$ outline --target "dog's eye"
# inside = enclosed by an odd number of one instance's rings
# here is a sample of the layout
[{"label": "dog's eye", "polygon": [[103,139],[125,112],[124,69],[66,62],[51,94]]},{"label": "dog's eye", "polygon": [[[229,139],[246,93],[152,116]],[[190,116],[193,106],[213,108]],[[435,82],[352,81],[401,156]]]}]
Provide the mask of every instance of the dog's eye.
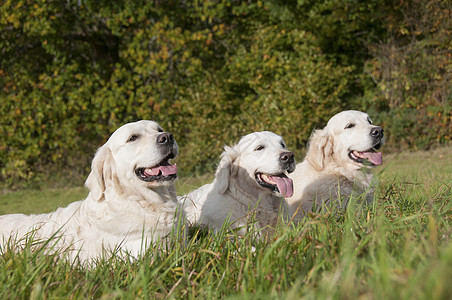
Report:
[{"label": "dog's eye", "polygon": [[371,118],[367,118],[367,119],[370,125],[371,123],[372,125],[372,120],[369,119]]},{"label": "dog's eye", "polygon": [[281,142],[281,146],[284,148],[286,148],[286,146],[284,142]]},{"label": "dog's eye", "polygon": [[160,133],[164,132],[162,128],[158,128],[158,132]]},{"label": "dog's eye", "polygon": [[132,142],[138,139],[139,137],[139,135],[132,135],[128,138],[127,142]]},{"label": "dog's eye", "polygon": [[262,145],[260,145],[256,147],[255,150],[256,151],[260,151],[264,149],[265,147]]},{"label": "dog's eye", "polygon": [[349,129],[354,127],[356,125],[354,123],[350,123],[346,125],[345,128],[345,129]]}]

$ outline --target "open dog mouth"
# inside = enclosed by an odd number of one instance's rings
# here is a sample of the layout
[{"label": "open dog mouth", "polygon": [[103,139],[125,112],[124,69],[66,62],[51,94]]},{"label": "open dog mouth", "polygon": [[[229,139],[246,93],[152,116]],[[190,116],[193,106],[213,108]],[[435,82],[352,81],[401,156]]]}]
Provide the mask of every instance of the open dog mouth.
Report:
[{"label": "open dog mouth", "polygon": [[269,189],[274,192],[277,192],[286,198],[293,196],[293,181],[284,174],[273,175],[261,173],[256,173],[255,178],[257,183],[262,186]]},{"label": "open dog mouth", "polygon": [[135,169],[135,173],[139,179],[148,182],[154,182],[154,181],[158,182],[169,181],[173,180],[177,178],[177,165],[172,165],[168,162],[168,158],[157,165],[147,168],[142,167]]},{"label": "open dog mouth", "polygon": [[373,147],[365,151],[358,151],[354,150],[350,151],[348,155],[350,159],[358,163],[364,164],[365,162],[369,163],[373,166],[381,165],[383,162],[382,154],[383,153],[375,151],[381,147],[381,143],[378,143]]}]

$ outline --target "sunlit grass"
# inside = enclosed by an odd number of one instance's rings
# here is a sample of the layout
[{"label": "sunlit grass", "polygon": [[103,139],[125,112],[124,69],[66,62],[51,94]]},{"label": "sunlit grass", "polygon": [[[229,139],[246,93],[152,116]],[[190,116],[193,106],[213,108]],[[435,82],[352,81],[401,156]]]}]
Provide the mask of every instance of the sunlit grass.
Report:
[{"label": "sunlit grass", "polygon": [[[447,148],[425,153],[419,152],[385,157],[385,164],[377,172],[379,183],[376,193],[376,199],[371,208],[352,203],[344,214],[313,214],[305,221],[297,225],[280,224],[274,236],[268,240],[256,240],[254,235],[249,234],[239,238],[227,231],[214,235],[193,229],[186,245],[177,240],[162,248],[153,247],[139,260],[131,260],[118,256],[103,259],[95,266],[91,268],[71,264],[53,255],[46,255],[43,249],[26,248],[18,254],[7,250],[0,259],[0,297],[5,298],[172,298],[201,299],[205,298],[264,299],[448,299],[452,293],[452,247],[451,240],[452,197],[451,158]],[[60,205],[61,198],[68,198],[69,194],[78,200],[82,199],[87,191],[81,188],[46,191],[24,191],[5,194],[11,203],[27,196],[27,201],[44,202],[50,199],[55,207]],[[178,187],[180,195],[210,181],[212,176],[199,178],[179,179]],[[4,194],[0,203],[4,203]]]},{"label": "sunlit grass", "polygon": [[0,215],[15,213],[21,213],[30,214],[51,212],[57,208],[66,206],[70,203],[86,198],[88,191],[85,187],[72,187],[70,188],[44,189],[40,190],[27,190],[17,191],[0,194]]}]

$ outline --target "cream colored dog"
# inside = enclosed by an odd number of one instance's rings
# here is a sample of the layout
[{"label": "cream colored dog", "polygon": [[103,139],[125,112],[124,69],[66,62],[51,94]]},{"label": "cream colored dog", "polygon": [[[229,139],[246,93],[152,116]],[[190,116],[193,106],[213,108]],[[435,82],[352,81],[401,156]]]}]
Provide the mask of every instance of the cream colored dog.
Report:
[{"label": "cream colored dog", "polygon": [[298,210],[298,218],[313,210],[314,204],[317,209],[321,209],[324,204],[344,208],[351,196],[365,196],[368,203],[372,201],[373,196],[371,186],[372,174],[365,170],[382,164],[382,154],[375,151],[384,144],[383,128],[373,125],[367,114],[359,111],[350,110],[339,113],[331,118],[323,130],[315,130],[309,141],[309,148],[304,161],[298,164],[294,173],[290,176],[294,183],[294,195],[286,200],[293,210]]},{"label": "cream colored dog", "polygon": [[46,240],[52,238],[50,245],[67,253],[71,260],[78,258],[83,262],[100,256],[106,251],[118,250],[135,256],[141,253],[149,243],[165,238],[178,220],[178,206],[174,183],[177,176],[177,166],[169,164],[168,160],[174,158],[178,153],[178,146],[172,135],[164,131],[156,122],[143,120],[138,122],[125,124],[114,132],[106,143],[98,149],[92,163],[92,169],[85,183],[90,192],[85,200],[75,202],[64,208],[59,208],[53,213],[33,215],[15,214],[0,216],[0,235],[4,244],[8,239],[19,240],[30,233],[35,239]]},{"label": "cream colored dog", "polygon": [[294,154],[287,150],[285,143],[281,137],[271,132],[255,132],[241,138],[238,144],[232,147],[226,146],[217,170],[214,181],[180,198],[184,202],[187,218],[192,224],[205,225],[218,232],[226,221],[230,222],[232,228],[239,228],[239,233],[243,235],[251,217],[255,217],[256,225],[261,234],[266,234],[272,226],[275,226],[281,213],[287,218],[290,214],[286,203],[283,198],[291,196],[293,192],[292,182],[286,175],[295,169]]}]

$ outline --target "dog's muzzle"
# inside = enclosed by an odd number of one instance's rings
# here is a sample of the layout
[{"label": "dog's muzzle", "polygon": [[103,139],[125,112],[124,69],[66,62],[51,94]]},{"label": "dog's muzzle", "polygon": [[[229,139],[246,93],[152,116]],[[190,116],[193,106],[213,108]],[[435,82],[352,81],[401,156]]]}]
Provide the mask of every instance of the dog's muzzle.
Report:
[{"label": "dog's muzzle", "polygon": [[375,141],[379,141],[383,139],[384,137],[384,132],[383,128],[379,127],[375,127],[370,130],[370,135],[374,140]]},{"label": "dog's muzzle", "polygon": [[285,152],[282,152],[280,155],[279,160],[281,164],[282,167],[287,170],[288,173],[292,173],[295,169],[295,158],[293,153],[289,151]]}]

